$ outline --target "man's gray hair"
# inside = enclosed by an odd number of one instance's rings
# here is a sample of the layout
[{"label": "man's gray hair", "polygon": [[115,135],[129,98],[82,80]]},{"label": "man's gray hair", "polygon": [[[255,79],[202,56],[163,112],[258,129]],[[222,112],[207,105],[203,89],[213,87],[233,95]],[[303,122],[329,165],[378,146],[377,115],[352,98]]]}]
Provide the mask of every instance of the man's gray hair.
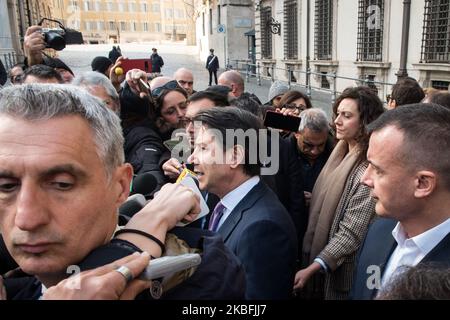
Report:
[{"label": "man's gray hair", "polygon": [[73,85],[47,84],[28,84],[5,88],[0,91],[0,116],[4,115],[29,121],[44,120],[73,115],[78,115],[87,121],[93,132],[95,142],[98,154],[104,163],[106,172],[109,178],[114,169],[124,163],[124,153],[123,146],[124,140],[119,117],[109,109],[97,98]]},{"label": "man's gray hair", "polygon": [[96,86],[100,86],[104,87],[107,93],[114,101],[119,102],[119,96],[116,90],[112,84],[109,78],[105,76],[105,75],[95,71],[87,71],[78,76],[73,79],[72,84],[78,86],[83,86],[87,87]]},{"label": "man's gray hair", "polygon": [[300,132],[307,128],[315,132],[320,132],[327,131],[328,133],[329,128],[329,124],[326,113],[322,109],[316,108],[311,108],[303,111],[300,113],[301,121],[299,127]]}]

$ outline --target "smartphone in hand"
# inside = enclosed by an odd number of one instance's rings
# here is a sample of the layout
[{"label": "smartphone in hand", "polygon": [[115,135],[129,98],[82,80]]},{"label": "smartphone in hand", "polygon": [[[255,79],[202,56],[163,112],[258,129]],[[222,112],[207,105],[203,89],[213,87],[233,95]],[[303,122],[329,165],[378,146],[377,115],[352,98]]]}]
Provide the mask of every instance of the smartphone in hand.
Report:
[{"label": "smartphone in hand", "polygon": [[289,115],[284,115],[281,113],[274,111],[267,111],[264,121],[264,125],[269,128],[281,129],[286,131],[297,132],[302,118],[298,117]]}]

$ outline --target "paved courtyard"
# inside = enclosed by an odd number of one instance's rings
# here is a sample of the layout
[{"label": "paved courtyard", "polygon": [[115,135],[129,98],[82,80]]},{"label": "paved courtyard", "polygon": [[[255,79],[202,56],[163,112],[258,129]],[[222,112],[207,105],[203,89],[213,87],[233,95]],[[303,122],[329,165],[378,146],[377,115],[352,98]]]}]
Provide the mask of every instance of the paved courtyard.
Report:
[{"label": "paved courtyard", "polygon": [[[120,45],[123,55],[129,58],[149,58],[153,47],[158,48],[158,53],[163,57],[165,64],[162,69],[162,73],[169,76],[173,75],[174,71],[181,67],[186,67],[192,70],[194,74],[194,86],[196,90],[202,90],[206,88],[208,84],[208,73],[205,67],[205,63],[198,58],[197,48],[194,46],[187,46],[182,43],[156,43],[140,44],[130,43]],[[66,47],[63,51],[59,52],[59,57],[67,63],[71,67],[75,74],[91,70],[90,64],[94,57],[99,56],[107,56],[112,47],[111,45],[74,45]],[[268,92],[271,84],[270,80],[261,80],[261,87],[257,83],[256,78],[252,77],[246,84],[246,91],[256,94],[264,104],[267,100]],[[312,90],[312,101],[314,106],[322,108],[330,115],[330,111],[331,97],[329,93]],[[304,87],[298,86],[292,87],[304,91]],[[219,73],[223,71],[222,68]]]}]

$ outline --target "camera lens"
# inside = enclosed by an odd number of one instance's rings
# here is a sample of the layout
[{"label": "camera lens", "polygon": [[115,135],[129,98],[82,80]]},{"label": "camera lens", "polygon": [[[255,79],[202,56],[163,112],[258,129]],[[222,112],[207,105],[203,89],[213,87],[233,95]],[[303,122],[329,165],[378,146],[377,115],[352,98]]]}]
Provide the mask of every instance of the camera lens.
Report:
[{"label": "camera lens", "polygon": [[48,48],[52,48],[58,51],[62,50],[65,48],[66,44],[64,37],[58,33],[54,31],[49,31],[44,33],[45,37],[45,41],[47,45]]}]

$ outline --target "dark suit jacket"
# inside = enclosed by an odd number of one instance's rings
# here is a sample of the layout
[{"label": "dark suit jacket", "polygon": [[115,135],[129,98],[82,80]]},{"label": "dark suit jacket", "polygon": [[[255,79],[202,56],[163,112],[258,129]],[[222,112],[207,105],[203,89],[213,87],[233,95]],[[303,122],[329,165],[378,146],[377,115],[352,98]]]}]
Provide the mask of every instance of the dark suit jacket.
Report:
[{"label": "dark suit jacket", "polygon": [[[357,300],[367,300],[372,299],[376,296],[377,290],[368,288],[367,283],[368,277],[374,274],[367,271],[369,266],[379,266],[382,279],[387,263],[397,244],[392,235],[392,231],[398,222],[392,219],[378,218],[370,226],[363,245],[361,248],[356,266],[355,275],[352,290],[350,297]],[[450,266],[450,232],[435,248],[424,257],[420,263],[432,262],[439,263]]]},{"label": "dark suit jacket", "polygon": [[261,180],[238,204],[217,231],[223,237],[225,244],[240,260],[244,267],[246,275],[246,299],[288,299],[291,293],[295,274],[295,263],[297,255],[297,244],[294,226],[286,210],[279,201],[276,195]]}]

